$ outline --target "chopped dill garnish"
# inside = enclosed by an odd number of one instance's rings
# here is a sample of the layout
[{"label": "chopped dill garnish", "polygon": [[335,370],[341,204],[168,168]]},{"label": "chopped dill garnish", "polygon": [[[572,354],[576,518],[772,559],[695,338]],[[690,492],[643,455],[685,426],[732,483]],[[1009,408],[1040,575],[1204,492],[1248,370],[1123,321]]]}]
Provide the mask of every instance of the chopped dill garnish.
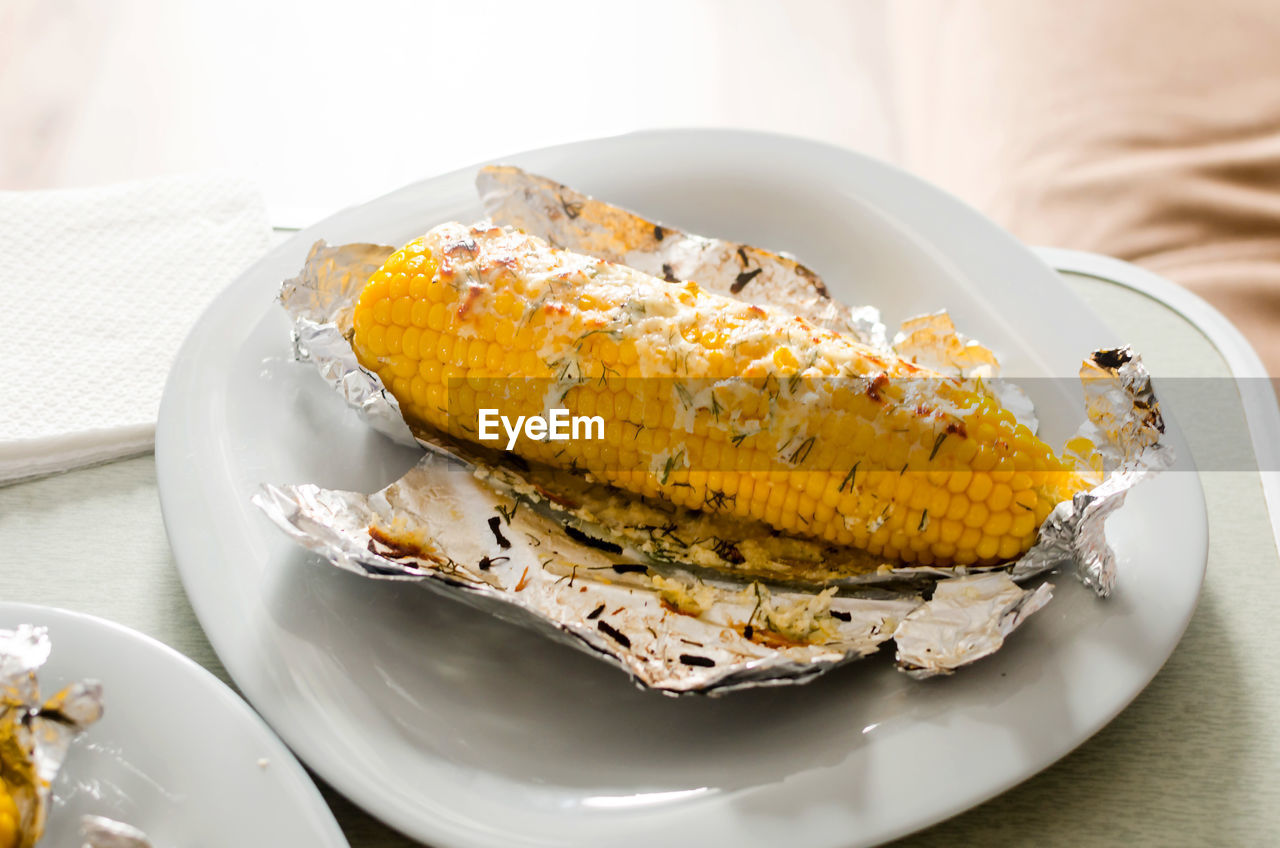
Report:
[{"label": "chopped dill garnish", "polygon": [[[763,392],[769,396],[771,400],[776,401],[781,391],[781,386],[772,372],[766,375],[763,386]],[[771,380],[777,386],[771,390],[769,386]]]},{"label": "chopped dill garnish", "polygon": [[856,473],[861,462],[856,462],[842,481],[838,490],[838,492],[843,492],[847,485],[851,492],[856,477]]},{"label": "chopped dill garnish", "polygon": [[788,378],[788,394],[794,395],[802,379],[801,373],[798,369]]},{"label": "chopped dill garnish", "polygon": [[794,465],[804,462],[811,452],[816,440],[816,436],[810,436],[796,448],[788,458],[789,462]]},{"label": "chopped dill garnish", "polygon": [[665,463],[662,475],[660,479],[660,485],[667,485],[668,480],[672,471],[676,469],[677,463],[684,455],[684,451],[682,450],[672,456],[668,457]]},{"label": "chopped dill garnish", "polygon": [[687,387],[683,383],[676,381],[673,386],[681,402],[685,409],[690,409],[693,405],[693,398]]},{"label": "chopped dill garnish", "polygon": [[601,328],[597,328],[588,331],[579,336],[574,345],[575,349],[580,351],[585,343],[587,338],[593,335],[602,334],[606,335],[615,340],[621,337],[621,332],[615,329]]},{"label": "chopped dill garnish", "polygon": [[704,505],[713,509],[722,509],[728,505],[736,501],[736,495],[732,496],[726,494],[724,491],[708,489],[704,496]]},{"label": "chopped dill garnish", "polygon": [[507,507],[500,505],[496,507],[497,511],[502,515],[508,524],[510,524],[520,505],[520,500],[517,498],[510,507]]}]

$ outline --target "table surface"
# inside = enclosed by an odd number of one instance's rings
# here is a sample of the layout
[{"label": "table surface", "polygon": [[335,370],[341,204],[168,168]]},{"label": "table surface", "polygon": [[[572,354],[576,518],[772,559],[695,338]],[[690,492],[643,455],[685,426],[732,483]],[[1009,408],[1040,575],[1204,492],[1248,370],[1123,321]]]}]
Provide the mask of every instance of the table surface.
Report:
[{"label": "table surface", "polygon": [[[1209,568],[1199,607],[1178,649],[1149,687],[1110,725],[1051,768],[988,803],[898,843],[915,846],[992,843],[1067,845],[1269,844],[1280,840],[1280,691],[1280,654],[1257,648],[1269,644],[1280,607],[1276,585],[1277,553],[1257,471],[1201,471],[1210,523]],[[152,457],[148,455],[0,489],[0,598],[58,606],[115,620],[167,643],[230,683],[195,617],[181,585],[163,529]],[[1130,290],[1091,278],[1068,276],[1068,281],[1123,339],[1141,351],[1155,376],[1230,377],[1228,365],[1194,326],[1162,304]],[[417,844],[373,820],[326,786],[321,787],[354,848],[387,848]],[[1189,407],[1172,409],[1195,453],[1210,449],[1225,427],[1242,428],[1239,411]],[[68,538],[77,538],[81,552],[106,551],[105,556],[63,556]],[[32,579],[32,562],[44,568],[38,579]]]}]

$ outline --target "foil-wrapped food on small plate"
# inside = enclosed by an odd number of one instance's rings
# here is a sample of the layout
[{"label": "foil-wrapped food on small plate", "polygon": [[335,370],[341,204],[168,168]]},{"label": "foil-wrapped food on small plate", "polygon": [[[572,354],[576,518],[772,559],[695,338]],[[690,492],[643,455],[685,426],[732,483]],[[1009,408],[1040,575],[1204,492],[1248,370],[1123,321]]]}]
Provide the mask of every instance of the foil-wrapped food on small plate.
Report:
[{"label": "foil-wrapped food on small plate", "polygon": [[280,742],[236,695],[207,671],[152,639],[102,619],[50,607],[0,602],[0,848],[81,848],[164,848],[199,845],[343,848],[347,843],[312,782]]}]

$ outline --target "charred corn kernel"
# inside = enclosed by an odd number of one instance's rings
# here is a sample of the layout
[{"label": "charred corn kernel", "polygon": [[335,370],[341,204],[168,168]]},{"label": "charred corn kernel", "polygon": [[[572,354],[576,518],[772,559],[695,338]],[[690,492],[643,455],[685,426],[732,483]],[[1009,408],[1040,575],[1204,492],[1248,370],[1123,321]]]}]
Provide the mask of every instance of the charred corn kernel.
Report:
[{"label": "charred corn kernel", "polygon": [[885,558],[937,564],[989,562],[1025,551],[1050,508],[1083,486],[1074,462],[1063,461],[978,385],[949,379],[782,312],[707,293],[693,283],[668,283],[632,269],[553,249],[537,238],[493,227],[446,224],[399,250],[370,278],[355,307],[353,346],[361,363],[384,378],[410,422],[478,441],[478,409],[494,409],[511,420],[563,406],[571,415],[603,419],[604,441],[517,439],[514,450],[530,460],[580,469],[634,492],[699,509],[730,513],[839,545],[856,545]]}]

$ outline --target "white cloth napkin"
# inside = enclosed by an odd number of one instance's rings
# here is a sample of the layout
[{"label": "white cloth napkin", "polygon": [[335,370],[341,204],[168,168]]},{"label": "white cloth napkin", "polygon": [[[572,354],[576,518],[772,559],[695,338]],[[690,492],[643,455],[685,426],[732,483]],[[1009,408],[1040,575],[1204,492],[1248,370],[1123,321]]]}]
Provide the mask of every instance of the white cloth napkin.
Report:
[{"label": "white cloth napkin", "polygon": [[0,335],[0,482],[22,479],[145,452],[152,447],[159,400],[173,357],[188,331],[213,296],[269,247],[270,229],[260,195],[249,183],[223,175],[191,175],[89,189],[0,193],[0,306],[3,310],[3,331]]}]

